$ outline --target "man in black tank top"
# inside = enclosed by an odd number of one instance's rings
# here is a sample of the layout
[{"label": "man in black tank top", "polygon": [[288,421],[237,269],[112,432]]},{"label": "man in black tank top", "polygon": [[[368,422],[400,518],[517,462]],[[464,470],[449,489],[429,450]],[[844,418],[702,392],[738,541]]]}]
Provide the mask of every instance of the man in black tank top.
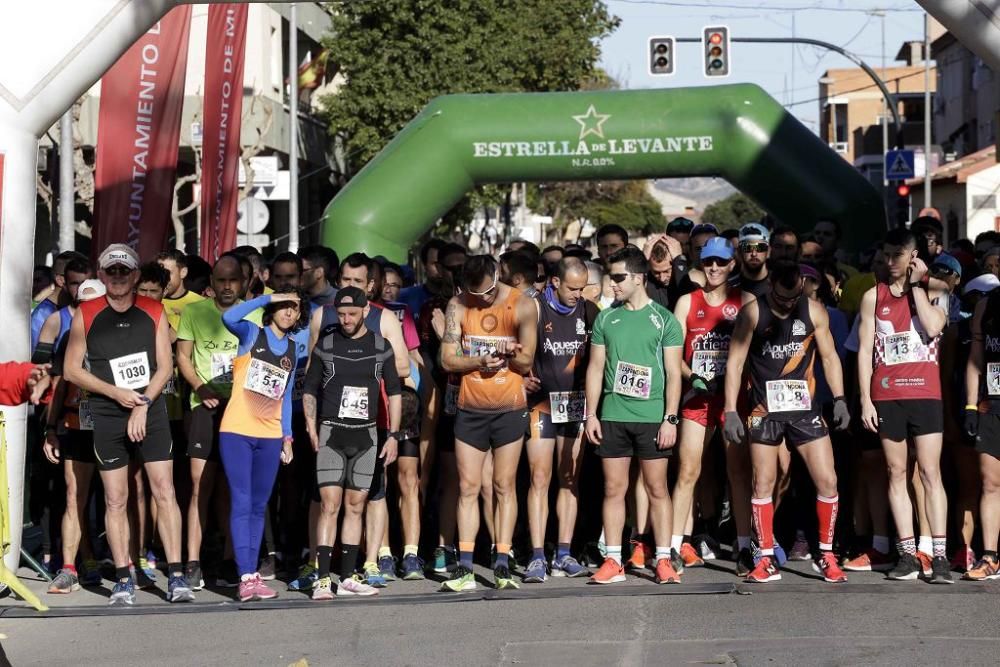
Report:
[{"label": "man in black tank top", "polygon": [[974,311],[972,326],[972,347],[966,370],[967,404],[965,408],[965,430],[967,435],[974,440],[979,457],[983,487],[980,516],[984,552],[981,559],[962,578],[977,581],[1000,578],[1000,565],[997,552],[1000,532],[1000,290],[994,290],[988,298],[980,300]]},{"label": "man in black tank top", "polygon": [[819,543],[821,555],[813,566],[829,582],[847,581],[832,551],[833,534],[838,508],[837,480],[830,437],[815,398],[814,361],[818,351],[829,386],[834,394],[834,422],[838,429],[847,428],[849,417],[843,393],[842,369],[829,328],[827,312],[821,304],[803,296],[803,283],[797,263],[777,264],[770,272],[771,289],[763,298],[747,303],[738,314],[731,342],[725,382],[725,437],[732,445],[742,442],[746,432],[736,409],[744,366],[749,359],[751,377],[749,431],[753,475],[752,510],[753,526],[763,557],[747,578],[747,582],[766,582],[781,579],[774,555],[773,497],[778,465],[778,446],[784,441],[798,449],[817,489],[817,509],[820,531]]},{"label": "man in black tank top", "polygon": [[[172,481],[172,446],[165,404],[161,394],[174,370],[167,317],[160,303],[133,293],[139,278],[139,260],[134,250],[122,244],[112,244],[99,256],[99,277],[107,289],[107,296],[83,303],[73,320],[65,361],[65,379],[91,395],[95,454],[105,490],[107,535],[116,567],[116,581],[109,603],[113,605],[133,605],[135,600],[134,583],[129,567],[128,474],[130,459],[144,465],[158,510],[158,527],[168,562],[168,599],[174,602],[194,600],[191,588],[185,579],[180,556],[181,519]],[[133,561],[138,563],[138,554],[132,554]]]}]

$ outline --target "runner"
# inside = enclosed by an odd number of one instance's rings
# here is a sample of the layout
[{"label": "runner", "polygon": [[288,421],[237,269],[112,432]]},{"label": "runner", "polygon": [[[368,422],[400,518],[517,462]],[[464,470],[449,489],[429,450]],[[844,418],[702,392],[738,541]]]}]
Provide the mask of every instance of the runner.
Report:
[{"label": "runner", "polygon": [[537,311],[531,299],[499,281],[499,266],[492,257],[481,255],[469,258],[464,265],[461,282],[466,291],[449,302],[440,361],[446,371],[461,375],[454,435],[460,486],[457,514],[459,539],[459,566],[441,590],[457,591],[475,590],[476,584],[472,570],[475,541],[479,531],[479,495],[483,480],[483,465],[490,451],[493,456],[493,488],[495,496],[494,530],[496,539],[495,584],[498,589],[518,587],[509,571],[509,555],[517,514],[516,473],[529,416],[522,377],[531,371],[535,352]]},{"label": "runner", "polygon": [[66,280],[66,268],[71,261],[76,260],[86,261],[86,257],[76,251],[65,251],[55,257],[52,268],[54,279],[52,289],[32,310],[30,320],[31,333],[30,342],[30,349],[33,353],[37,345],[40,333],[44,324],[51,315],[68,302]]},{"label": "runner", "polygon": [[75,257],[66,263],[63,276],[64,296],[68,304],[54,312],[45,320],[38,335],[32,358],[33,363],[49,363],[60,344],[70,329],[73,317],[79,304],[78,293],[82,284],[92,277],[92,269],[89,262],[79,257]]},{"label": "runner", "polygon": [[[731,244],[722,237],[713,237],[701,250],[701,262],[706,280],[705,287],[680,297],[674,312],[684,337],[684,357],[682,368],[686,383],[681,416],[678,475],[672,498],[674,511],[671,549],[679,552],[684,567],[695,567],[705,564],[691,542],[693,523],[695,486],[699,481],[704,450],[711,443],[715,430],[724,424],[724,378],[730,340],[734,323],[741,304],[741,291],[728,285],[728,280],[735,267],[734,252]],[[734,475],[735,465],[729,464],[732,512],[738,525],[737,534],[749,544],[749,509],[746,499],[750,496],[749,479],[742,475]],[[736,448],[727,447],[727,454],[735,459],[736,453]]]},{"label": "runner", "polygon": [[771,283],[768,279],[768,269],[767,262],[770,251],[770,234],[763,224],[752,222],[742,226],[739,231],[739,241],[740,265],[739,286],[746,293],[756,298],[760,298],[770,289]]},{"label": "runner", "polygon": [[535,303],[538,311],[538,346],[533,374],[539,381],[538,391],[530,398],[529,437],[526,446],[531,477],[528,493],[528,516],[533,552],[523,578],[525,583],[542,583],[547,577],[544,545],[549,511],[549,497],[554,451],[558,474],[558,491],[556,509],[558,520],[557,550],[551,562],[552,575],[574,577],[586,574],[585,570],[569,552],[577,517],[579,482],[583,450],[581,446],[586,411],[584,390],[589,339],[598,308],[581,297],[589,276],[586,267],[580,260],[565,259],[558,262],[552,283]]},{"label": "runner", "polygon": [[923,280],[928,276],[928,267],[917,255],[917,241],[912,233],[904,229],[893,229],[887,235],[884,243],[889,279],[868,290],[862,299],[860,313],[858,368],[863,425],[869,430],[879,434],[885,454],[889,476],[889,501],[898,534],[899,561],[887,578],[907,580],[917,578],[924,569],[917,557],[912,518],[913,508],[908,491],[908,438],[913,440],[917,464],[924,491],[924,504],[931,531],[933,554],[930,579],[931,583],[954,583],[946,556],[947,500],[941,476],[940,463],[943,441],[943,412],[938,352],[940,336],[947,323],[948,298],[941,290],[925,288]]},{"label": "runner", "polygon": [[842,371],[823,305],[803,296],[803,280],[797,263],[785,262],[774,266],[769,274],[770,287],[761,298],[749,302],[740,310],[731,339],[725,384],[725,416],[724,435],[731,446],[740,444],[747,435],[737,409],[744,368],[749,358],[751,412],[747,422],[753,473],[752,513],[754,530],[762,556],[746,580],[754,583],[774,581],[781,578],[775,553],[773,525],[775,484],[777,476],[779,447],[784,441],[801,455],[817,490],[816,509],[819,522],[819,547],[821,554],[813,566],[829,582],[846,582],[845,577],[833,553],[833,537],[839,502],[831,441],[816,398],[814,368],[817,352],[834,398],[834,426],[839,429],[847,428],[849,416],[843,390]]},{"label": "runner", "polygon": [[188,267],[187,256],[179,250],[171,249],[157,254],[157,262],[169,273],[169,280],[163,296],[162,303],[167,314],[169,324],[174,331],[178,330],[181,316],[186,306],[203,300],[203,297],[186,288],[185,281],[188,275]]},{"label": "runner", "polygon": [[[295,291],[260,296],[250,301],[233,305],[222,313],[222,323],[238,340],[238,351],[232,362],[232,390],[221,420],[218,446],[230,492],[230,532],[240,580],[237,598],[242,602],[275,598],[279,594],[263,582],[257,568],[266,511],[280,463],[288,464],[293,460],[291,423],[296,347],[289,333],[307,325],[309,315],[301,308],[306,298]],[[245,319],[262,307],[261,326]]]},{"label": "runner", "polygon": [[586,433],[601,457],[605,480],[603,519],[607,556],[599,570],[591,578],[592,583],[609,584],[625,580],[622,558],[621,538],[625,519],[625,498],[629,485],[629,472],[633,458],[637,458],[650,507],[649,511],[655,540],[655,571],[657,584],[680,583],[670,552],[671,503],[667,488],[667,465],[676,441],[681,384],[681,356],[683,340],[680,327],[672,314],[649,298],[644,286],[648,264],[641,251],[633,247],[618,251],[607,260],[617,304],[602,311],[595,321],[586,379],[586,401],[588,406],[600,406],[600,416],[593,412],[587,416]]},{"label": "runner", "polygon": [[340,263],[336,252],[323,246],[317,245],[300,249],[298,255],[302,260],[302,289],[308,293],[310,301],[313,307],[322,306],[332,302],[333,298],[336,294],[336,289],[332,284],[336,276],[336,272]]},{"label": "runner", "polygon": [[[313,448],[317,451],[316,476],[322,501],[322,508],[318,530],[318,580],[313,588],[312,600],[330,600],[333,596],[330,574],[333,547],[337,537],[337,519],[342,505],[340,578],[336,596],[369,596],[377,594],[377,589],[355,574],[362,529],[362,516],[369,490],[380,485],[385,468],[395,460],[401,411],[400,382],[393,361],[394,350],[389,342],[365,326],[365,315],[368,305],[366,294],[355,286],[340,288],[335,301],[337,323],[326,327],[313,349],[305,382],[303,400],[307,427]],[[377,433],[378,397],[384,389],[388,397],[390,431],[380,452]]]},{"label": "runner", "polygon": [[99,256],[100,278],[107,288],[107,296],[83,303],[73,321],[65,365],[65,379],[91,395],[91,410],[93,414],[95,455],[105,490],[106,530],[116,569],[115,585],[110,598],[110,605],[135,604],[134,581],[129,569],[129,529],[126,511],[128,500],[128,463],[133,459],[144,464],[159,511],[158,527],[168,561],[168,599],[173,602],[194,600],[180,560],[181,519],[174,493],[171,457],[172,449],[165,405],[160,394],[173,372],[167,320],[160,304],[132,293],[138,280],[139,260],[134,250],[122,244],[112,244]]}]

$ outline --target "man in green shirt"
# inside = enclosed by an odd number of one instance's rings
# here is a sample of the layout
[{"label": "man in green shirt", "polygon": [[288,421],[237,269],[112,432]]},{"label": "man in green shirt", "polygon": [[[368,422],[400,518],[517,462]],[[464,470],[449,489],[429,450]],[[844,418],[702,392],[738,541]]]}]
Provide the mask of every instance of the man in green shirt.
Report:
[{"label": "man in green shirt", "polygon": [[680,579],[672,562],[670,546],[672,511],[667,485],[667,462],[677,438],[678,411],[681,394],[681,367],[683,336],[680,326],[671,313],[648,297],[644,285],[649,262],[638,248],[626,247],[609,257],[609,271],[616,303],[599,314],[594,324],[590,357],[586,378],[586,406],[600,406],[600,417],[593,413],[587,416],[586,433],[601,457],[605,480],[603,512],[607,559],[590,581],[603,584],[625,581],[621,542],[625,516],[625,503],[632,457],[638,458],[645,488],[649,497],[651,518],[656,546],[656,579],[658,583],[679,583]]}]

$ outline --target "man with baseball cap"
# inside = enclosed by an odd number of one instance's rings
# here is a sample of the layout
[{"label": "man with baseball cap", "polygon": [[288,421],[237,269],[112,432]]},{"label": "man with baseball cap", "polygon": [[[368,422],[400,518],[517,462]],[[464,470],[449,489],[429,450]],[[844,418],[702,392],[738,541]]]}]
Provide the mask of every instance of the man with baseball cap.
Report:
[{"label": "man with baseball cap", "polygon": [[133,249],[123,244],[112,244],[98,257],[99,277],[107,291],[105,296],[81,303],[71,325],[65,363],[65,379],[90,395],[95,456],[105,490],[106,530],[116,569],[114,589],[109,599],[112,605],[134,605],[134,581],[129,567],[128,478],[129,462],[143,463],[158,510],[158,527],[168,562],[168,600],[175,602],[194,600],[192,591],[184,575],[180,557],[181,519],[172,481],[172,444],[165,404],[161,393],[171,376],[173,364],[168,325],[163,306],[151,299],[134,294],[139,277],[139,257]]},{"label": "man with baseball cap", "polygon": [[744,294],[755,298],[759,298],[770,291],[770,282],[768,278],[767,261],[769,257],[770,232],[763,224],[756,222],[750,222],[740,228],[738,242],[741,270],[739,284]]}]

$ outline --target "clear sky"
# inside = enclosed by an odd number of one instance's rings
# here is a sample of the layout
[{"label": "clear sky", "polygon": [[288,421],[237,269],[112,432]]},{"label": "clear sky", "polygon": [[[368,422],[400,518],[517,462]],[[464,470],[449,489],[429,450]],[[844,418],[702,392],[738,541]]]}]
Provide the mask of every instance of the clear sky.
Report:
[{"label": "clear sky", "polygon": [[[605,0],[611,12],[622,19],[619,29],[603,42],[602,66],[628,89],[700,86],[726,82],[758,84],[815,132],[818,114],[818,80],[826,69],[855,66],[849,60],[835,53],[809,46],[754,44],[732,44],[732,73],[728,78],[706,79],[703,74],[700,44],[679,44],[676,55],[675,74],[668,77],[650,76],[647,65],[647,41],[650,36],[700,37],[703,26],[727,24],[733,37],[808,37],[833,43],[858,55],[876,70],[882,63],[882,33],[884,21],[886,67],[897,65],[893,59],[903,42],[923,39],[923,11],[916,3],[905,0],[685,0]],[[886,9],[884,19],[872,11]]]}]

